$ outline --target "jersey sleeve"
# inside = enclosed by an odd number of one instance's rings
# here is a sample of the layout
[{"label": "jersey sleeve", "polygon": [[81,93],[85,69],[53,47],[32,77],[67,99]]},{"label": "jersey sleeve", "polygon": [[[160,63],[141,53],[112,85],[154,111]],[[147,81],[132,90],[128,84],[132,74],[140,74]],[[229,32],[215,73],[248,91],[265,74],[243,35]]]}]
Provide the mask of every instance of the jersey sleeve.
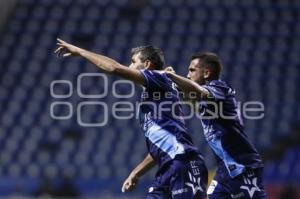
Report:
[{"label": "jersey sleeve", "polygon": [[144,76],[145,82],[145,87],[152,90],[159,90],[166,89],[167,85],[167,76],[162,72],[150,70],[141,70],[141,74]]}]

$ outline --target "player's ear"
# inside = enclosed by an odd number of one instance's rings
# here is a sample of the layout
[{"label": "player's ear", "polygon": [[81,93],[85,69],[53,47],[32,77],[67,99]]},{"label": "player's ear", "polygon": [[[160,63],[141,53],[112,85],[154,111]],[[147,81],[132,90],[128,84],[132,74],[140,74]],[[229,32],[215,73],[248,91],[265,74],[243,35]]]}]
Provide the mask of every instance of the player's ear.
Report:
[{"label": "player's ear", "polygon": [[150,69],[151,70],[155,69],[155,68],[151,61],[150,60],[146,60],[144,63],[145,65],[145,69]]},{"label": "player's ear", "polygon": [[211,76],[212,75],[210,70],[206,69],[204,69],[204,77],[205,79],[209,79]]}]

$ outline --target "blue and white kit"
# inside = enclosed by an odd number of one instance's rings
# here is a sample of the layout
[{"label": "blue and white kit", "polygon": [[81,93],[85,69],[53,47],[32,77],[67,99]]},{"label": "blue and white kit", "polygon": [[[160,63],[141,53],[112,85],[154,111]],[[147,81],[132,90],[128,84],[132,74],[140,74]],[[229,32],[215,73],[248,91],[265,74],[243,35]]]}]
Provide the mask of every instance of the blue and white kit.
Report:
[{"label": "blue and white kit", "polygon": [[141,126],[143,130],[149,152],[154,159],[158,164],[159,168],[154,182],[150,188],[146,198],[150,198],[205,198],[206,194],[207,174],[207,170],[202,157],[197,148],[193,146],[191,138],[186,129],[184,120],[182,118],[182,110],[179,99],[179,94],[172,80],[162,71],[142,70],[141,72],[145,79],[145,88],[142,94],[139,110]]},{"label": "blue and white kit", "polygon": [[202,117],[201,120],[205,137],[216,156],[218,161],[218,168],[215,177],[207,191],[208,195],[210,199],[219,198],[266,198],[266,194],[263,188],[262,176],[263,164],[260,156],[255,148],[250,142],[244,131],[235,96],[235,91],[224,82],[219,80],[214,80],[203,86],[205,88],[209,91],[210,95],[209,100],[200,102],[199,111]]}]

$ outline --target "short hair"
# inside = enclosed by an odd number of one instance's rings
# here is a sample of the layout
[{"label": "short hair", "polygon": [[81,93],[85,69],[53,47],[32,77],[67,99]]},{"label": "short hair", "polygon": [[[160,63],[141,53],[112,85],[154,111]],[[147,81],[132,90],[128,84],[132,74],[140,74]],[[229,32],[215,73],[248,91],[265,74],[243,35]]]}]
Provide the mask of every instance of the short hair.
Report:
[{"label": "short hair", "polygon": [[215,76],[216,78],[220,78],[222,70],[222,65],[221,61],[217,55],[217,54],[209,52],[199,52],[192,55],[191,60],[198,59],[200,60],[200,67],[205,67],[210,69],[214,77]]},{"label": "short hair", "polygon": [[132,49],[131,52],[132,57],[134,54],[141,53],[140,56],[141,61],[144,62],[147,60],[151,61],[156,69],[159,70],[163,69],[165,63],[164,56],[162,50],[158,48],[151,45],[148,45],[144,46],[140,46]]}]

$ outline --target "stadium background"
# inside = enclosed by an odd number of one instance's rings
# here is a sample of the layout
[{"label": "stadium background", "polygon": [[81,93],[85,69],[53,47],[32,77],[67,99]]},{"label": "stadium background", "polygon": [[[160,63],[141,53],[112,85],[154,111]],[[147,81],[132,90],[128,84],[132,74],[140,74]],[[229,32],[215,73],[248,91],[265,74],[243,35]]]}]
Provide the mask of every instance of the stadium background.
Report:
[{"label": "stadium background", "polygon": [[[197,51],[212,51],[218,53],[223,61],[224,66],[223,79],[231,84],[237,91],[238,98],[241,102],[252,101],[261,101],[265,107],[265,117],[259,120],[245,120],[245,125],[248,135],[263,156],[265,164],[265,182],[270,198],[299,198],[300,168],[300,108],[299,104],[300,96],[298,89],[300,81],[300,1],[290,0],[148,0],[1,0],[0,15],[1,34],[0,41],[0,197],[70,196],[86,198],[90,197],[107,198],[142,198],[154,174],[154,170],[142,178],[136,191],[131,194],[121,194],[121,185],[131,170],[146,154],[145,142],[137,120],[115,120],[109,113],[107,126],[101,127],[81,127],[77,122],[76,108],[81,101],[105,101],[111,108],[113,103],[123,100],[136,102],[139,97],[138,93],[131,99],[119,99],[111,96],[112,84],[117,78],[109,77],[109,95],[99,99],[82,98],[77,91],[77,78],[81,73],[99,72],[95,67],[77,58],[58,60],[53,53],[57,37],[111,57],[125,64],[130,63],[130,48],[145,44],[151,44],[164,49],[167,65],[171,65],[182,75],[186,75],[190,55]],[[199,120],[194,119],[187,122],[195,142],[204,154],[209,169],[213,172],[215,163],[211,152],[203,138]],[[73,83],[72,96],[64,98],[55,98],[50,93],[50,84],[55,80],[67,80]],[[100,94],[104,89],[102,80],[96,77],[82,78],[80,90],[85,94]],[[93,122],[102,121],[104,116],[101,107],[91,105],[84,108],[81,115],[84,122]],[[70,119],[60,120],[51,118],[50,113],[51,104],[56,103],[53,114],[60,116],[67,116],[70,108],[64,102],[69,102],[75,111]],[[70,90],[69,85],[65,83],[59,83],[54,86],[55,95],[68,95]],[[119,94],[128,94],[129,86],[119,84],[117,90]]]}]

